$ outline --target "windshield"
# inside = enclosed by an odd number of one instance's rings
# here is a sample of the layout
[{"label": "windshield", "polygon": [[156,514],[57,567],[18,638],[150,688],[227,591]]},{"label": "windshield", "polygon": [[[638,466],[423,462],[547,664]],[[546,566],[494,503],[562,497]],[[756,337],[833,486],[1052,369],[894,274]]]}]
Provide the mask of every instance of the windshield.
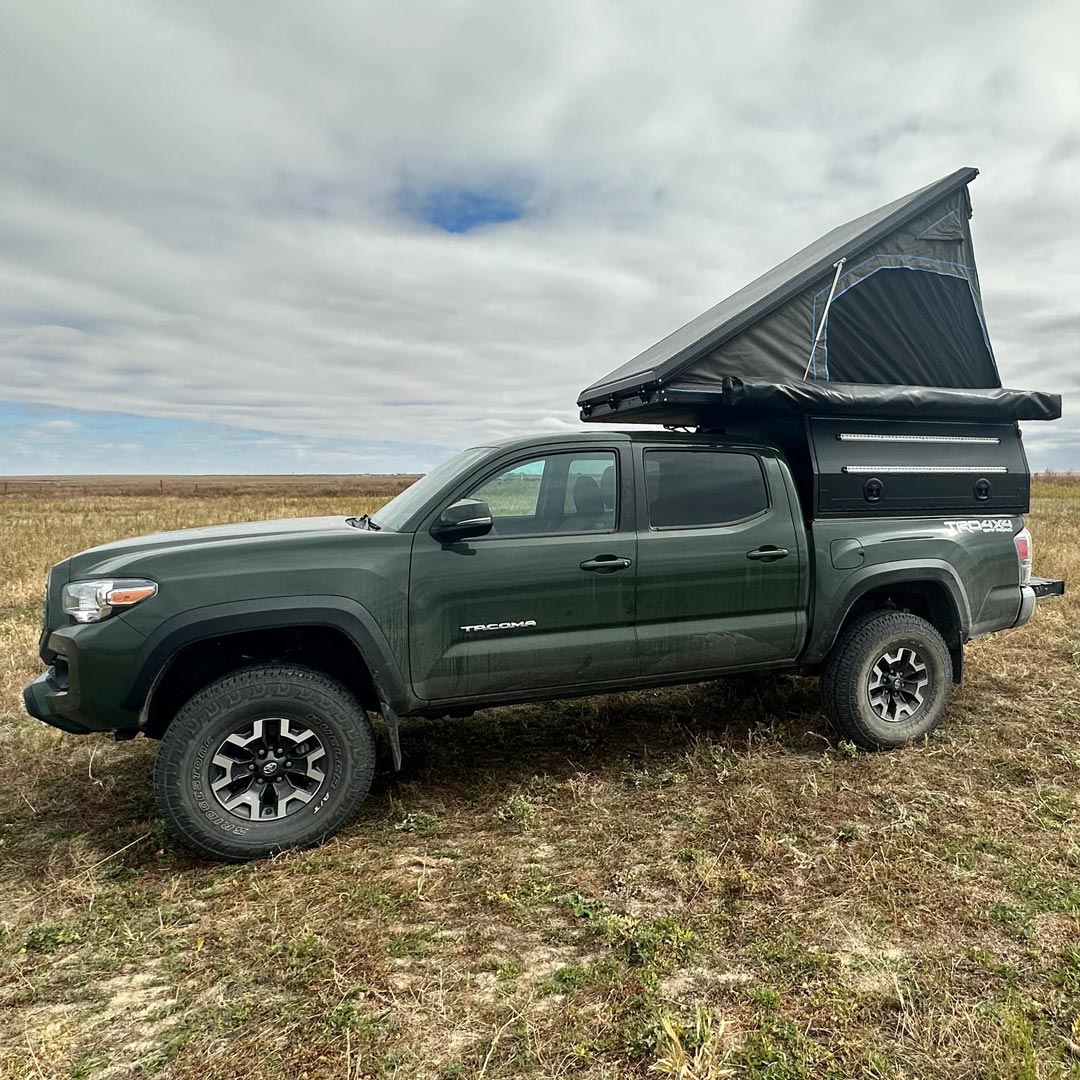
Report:
[{"label": "windshield", "polygon": [[477,462],[489,453],[491,447],[475,447],[462,452],[442,463],[420,478],[380,509],[372,518],[379,527],[398,532],[416,512],[451,478]]}]

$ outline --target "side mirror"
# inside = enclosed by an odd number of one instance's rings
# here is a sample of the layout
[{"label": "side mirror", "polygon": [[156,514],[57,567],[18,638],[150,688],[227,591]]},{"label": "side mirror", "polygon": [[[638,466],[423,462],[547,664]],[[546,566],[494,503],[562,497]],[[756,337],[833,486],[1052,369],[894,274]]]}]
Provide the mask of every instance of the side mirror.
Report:
[{"label": "side mirror", "polygon": [[493,523],[489,508],[485,502],[469,499],[462,499],[447,507],[432,526],[431,534],[446,543],[484,535],[491,531]]}]

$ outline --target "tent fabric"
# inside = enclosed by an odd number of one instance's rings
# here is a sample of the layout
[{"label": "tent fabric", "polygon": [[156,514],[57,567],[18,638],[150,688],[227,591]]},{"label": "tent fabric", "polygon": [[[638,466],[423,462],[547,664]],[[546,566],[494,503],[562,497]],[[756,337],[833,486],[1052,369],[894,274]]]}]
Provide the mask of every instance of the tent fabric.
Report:
[{"label": "tent fabric", "polygon": [[[971,212],[967,186],[977,175],[977,169],[961,170],[837,228],[592,385],[578,397],[584,418],[598,418],[598,405],[616,400],[646,402],[655,414],[658,390],[720,391],[737,383],[825,386],[832,384],[963,390],[972,393],[999,389],[1001,384],[985,321],[969,223]],[[1046,413],[1045,401],[1029,411]],[[1017,397],[1007,398],[1019,410]]]},{"label": "tent fabric", "polygon": [[[836,228],[583,391],[580,402],[637,385],[667,383],[686,375],[700,384],[730,375],[760,378],[803,378],[834,275],[836,262],[844,258],[837,289],[848,290],[884,264],[928,270],[937,267],[967,280],[980,321],[984,323],[969,227],[970,207],[966,186],[978,173],[969,167]],[[904,373],[890,369],[888,356],[880,359],[882,383],[907,383]],[[950,219],[960,225],[961,239],[933,238],[942,226],[948,235]],[[822,362],[815,360],[807,377],[825,378]],[[986,376],[997,386],[996,368]]]},{"label": "tent fabric", "polygon": [[796,381],[788,383],[731,379],[722,391],[728,408],[769,412],[787,412],[841,415],[884,416],[900,419],[963,419],[968,421],[1051,420],[1059,418],[1061,413],[1061,395],[1003,388],[994,388],[977,391],[940,387],[877,385]]},{"label": "tent fabric", "polygon": [[[832,266],[817,280],[746,329],[683,365],[670,381],[676,385],[707,385],[728,376],[799,378],[893,384],[987,387],[1001,386],[997,368],[989,348],[967,220],[966,188],[938,201],[867,250],[845,260],[838,278]],[[834,318],[836,307],[824,312],[835,279],[834,306],[872,286],[873,301],[862,300],[870,320],[880,324],[873,341],[849,342]],[[918,234],[950,214],[963,216],[964,240],[918,240]],[[830,350],[842,343],[846,352],[862,348],[857,375],[830,365]],[[960,283],[964,289],[962,321],[957,322],[957,298],[951,284]],[[824,317],[823,335],[816,349],[813,342]],[[929,338],[930,350],[919,346],[923,338]]]},{"label": "tent fabric", "polygon": [[954,210],[935,222],[919,233],[917,239],[924,240],[963,241],[965,237],[964,222],[958,210]]}]

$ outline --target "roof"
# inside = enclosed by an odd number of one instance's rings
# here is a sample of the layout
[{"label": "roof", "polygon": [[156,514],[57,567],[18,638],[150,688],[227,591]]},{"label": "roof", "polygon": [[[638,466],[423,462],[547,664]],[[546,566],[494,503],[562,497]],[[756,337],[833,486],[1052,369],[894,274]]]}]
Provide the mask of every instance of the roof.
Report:
[{"label": "roof", "polygon": [[878,209],[839,226],[585,389],[577,401],[583,406],[606,400],[612,394],[640,389],[662,387],[689,364],[741,332],[821,278],[841,258],[851,259],[942,199],[964,187],[978,175],[977,168],[963,168]]},{"label": "roof", "polygon": [[[640,427],[623,429],[608,427],[602,429],[583,427],[570,429],[557,433],[538,433],[531,435],[515,436],[488,442],[477,448],[489,448],[504,451],[543,449],[549,447],[560,448],[568,444],[585,447],[592,443],[605,447],[628,442],[679,443],[722,439],[719,435],[705,435],[687,431],[674,431]],[[770,446],[769,440],[763,436],[760,445]],[[748,441],[745,436],[740,436],[738,441],[744,443]]]}]

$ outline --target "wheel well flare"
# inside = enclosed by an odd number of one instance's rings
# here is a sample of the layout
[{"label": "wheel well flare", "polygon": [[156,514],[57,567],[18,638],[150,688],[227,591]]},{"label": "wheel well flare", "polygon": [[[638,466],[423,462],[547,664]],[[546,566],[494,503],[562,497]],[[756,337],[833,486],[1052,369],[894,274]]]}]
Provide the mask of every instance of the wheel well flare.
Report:
[{"label": "wheel well flare", "polygon": [[848,611],[840,631],[857,619],[873,611],[882,610],[907,611],[924,619],[935,627],[942,636],[950,650],[961,647],[962,641],[961,621],[954,602],[947,589],[936,581],[913,581],[900,583],[892,583],[875,587],[862,594]]},{"label": "wheel well flare", "polygon": [[370,672],[355,642],[344,632],[333,627],[302,626],[246,630],[191,642],[177,651],[155,682],[144,710],[142,727],[147,737],[160,738],[179,709],[196,693],[219,678],[243,668],[266,663],[292,663],[314,668],[337,680],[354,693],[366,709],[379,709],[378,698]]}]

